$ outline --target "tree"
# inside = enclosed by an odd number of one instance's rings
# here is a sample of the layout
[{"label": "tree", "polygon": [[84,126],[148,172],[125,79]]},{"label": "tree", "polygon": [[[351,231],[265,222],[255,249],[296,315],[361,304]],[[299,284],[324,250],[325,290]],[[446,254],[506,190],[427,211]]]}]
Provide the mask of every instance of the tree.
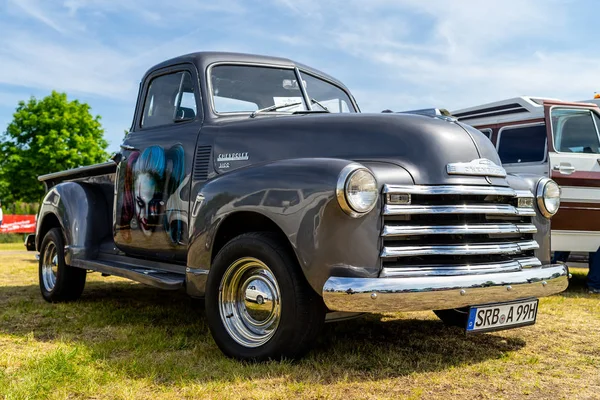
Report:
[{"label": "tree", "polygon": [[108,160],[108,155],[105,151],[108,145],[104,138],[99,116],[91,116],[89,105],[76,100],[68,101],[66,93],[53,92],[41,100],[31,97],[28,102],[20,101],[11,121],[4,133],[0,137],[0,151],[3,156],[0,163],[0,198],[7,201],[35,202],[40,200],[44,193],[44,186],[36,179],[40,175],[102,162]]}]

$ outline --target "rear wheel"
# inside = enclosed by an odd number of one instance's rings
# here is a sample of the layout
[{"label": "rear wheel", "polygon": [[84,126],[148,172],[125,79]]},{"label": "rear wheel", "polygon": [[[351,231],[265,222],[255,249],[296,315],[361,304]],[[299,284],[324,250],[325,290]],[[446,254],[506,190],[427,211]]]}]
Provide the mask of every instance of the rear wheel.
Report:
[{"label": "rear wheel", "polygon": [[455,326],[463,328],[466,328],[467,321],[469,316],[468,308],[466,306],[465,308],[455,309],[438,310],[434,310],[434,312],[439,319],[443,321],[445,325],[451,326]]},{"label": "rear wheel", "polygon": [[[219,348],[228,356],[243,360],[263,361],[262,360],[300,357],[309,349],[323,324],[325,316],[325,307],[321,297],[317,295],[307,283],[296,261],[286,248],[273,235],[266,233],[248,233],[234,238],[219,251],[212,265],[207,284],[206,295],[206,314],[211,332]],[[253,296],[255,290],[260,291],[261,295]]]},{"label": "rear wheel", "polygon": [[64,252],[64,242],[61,230],[58,228],[53,228],[44,236],[41,247],[39,261],[39,283],[41,292],[44,299],[50,302],[55,302],[72,301],[78,299],[81,295],[85,286],[86,274],[86,270],[72,267],[65,263]]}]

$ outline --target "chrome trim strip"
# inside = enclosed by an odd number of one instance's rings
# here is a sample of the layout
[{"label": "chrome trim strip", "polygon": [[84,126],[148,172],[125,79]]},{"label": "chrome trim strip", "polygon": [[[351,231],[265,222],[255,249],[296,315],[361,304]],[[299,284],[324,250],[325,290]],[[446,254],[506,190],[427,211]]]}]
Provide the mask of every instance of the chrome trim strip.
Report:
[{"label": "chrome trim strip", "polygon": [[533,297],[537,298],[547,296],[564,291],[568,285],[568,268],[561,264],[552,264],[539,268],[530,268],[515,272],[441,277],[437,276],[388,278],[366,278],[330,277],[324,285],[322,295],[325,303],[330,311],[360,312],[383,312],[414,311],[459,308],[472,305],[508,301]]},{"label": "chrome trim strip", "polygon": [[453,234],[500,234],[523,233],[537,233],[537,228],[532,224],[520,224],[503,223],[499,224],[475,224],[453,225],[433,225],[429,226],[423,225],[384,225],[381,237],[399,237],[415,235],[430,235]]},{"label": "chrome trim strip", "polygon": [[536,197],[534,195],[531,191],[527,190],[516,190],[515,192],[517,197],[520,198],[532,198]]},{"label": "chrome trim strip", "polygon": [[517,259],[516,260],[521,266],[523,268],[541,267],[542,265],[541,261],[535,257],[534,257],[529,258]]},{"label": "chrome trim strip", "polygon": [[494,195],[515,197],[517,196],[517,192],[511,188],[478,186],[463,186],[459,185],[451,186],[436,186],[414,185],[386,185],[382,188],[384,193],[406,193],[432,195],[452,194],[463,195]]},{"label": "chrome trim strip", "polygon": [[538,249],[539,245],[535,240],[513,243],[485,244],[471,244],[449,245],[413,246],[385,246],[381,253],[381,258],[407,257],[437,255],[477,255],[500,254],[518,254],[524,251],[529,250]]},{"label": "chrome trim strip", "polygon": [[405,277],[428,276],[449,276],[486,274],[502,272],[511,272],[518,271],[524,268],[540,267],[542,264],[536,257],[529,257],[531,258],[514,259],[502,262],[484,263],[465,265],[431,265],[393,266],[383,268],[380,274],[380,278],[397,277],[403,276]]},{"label": "chrome trim strip", "polygon": [[387,267],[383,268],[380,274],[380,278],[398,277],[402,276],[406,277],[429,276],[449,276],[485,274],[501,272],[510,272],[522,270],[521,264],[515,260],[509,260],[511,261],[483,264],[461,265],[411,266],[407,267]]},{"label": "chrome trim strip", "polygon": [[520,233],[533,233],[533,234],[537,233],[537,228],[535,225],[531,224],[516,224],[517,228],[519,229]]},{"label": "chrome trim strip", "polygon": [[383,215],[404,215],[427,214],[477,214],[500,215],[509,215],[536,216],[534,208],[517,208],[510,205],[437,205],[433,206],[421,205],[384,205]]}]

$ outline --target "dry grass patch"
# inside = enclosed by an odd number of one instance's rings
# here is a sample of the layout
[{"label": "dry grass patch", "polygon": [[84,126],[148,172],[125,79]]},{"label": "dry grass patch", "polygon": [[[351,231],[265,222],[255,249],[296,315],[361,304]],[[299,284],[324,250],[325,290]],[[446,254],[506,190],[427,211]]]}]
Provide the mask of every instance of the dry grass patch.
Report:
[{"label": "dry grass patch", "polygon": [[116,278],[103,278],[98,274],[89,274],[86,289],[80,301],[68,304],[50,304],[42,301],[37,284],[37,264],[32,253],[5,251],[6,245],[0,245],[0,392],[8,399],[51,399],[74,398],[119,399],[242,398],[273,399],[298,397],[335,399],[360,398],[451,398],[461,396],[487,399],[508,398],[569,398],[596,399],[600,389],[600,296],[589,296],[584,289],[585,270],[573,270],[574,276],[569,292],[541,300],[537,325],[516,330],[465,337],[461,329],[444,327],[431,312],[373,315],[356,320],[327,325],[314,350],[302,361],[246,364],[227,359],[220,353],[208,331],[201,304],[190,300],[184,293],[164,292]]}]

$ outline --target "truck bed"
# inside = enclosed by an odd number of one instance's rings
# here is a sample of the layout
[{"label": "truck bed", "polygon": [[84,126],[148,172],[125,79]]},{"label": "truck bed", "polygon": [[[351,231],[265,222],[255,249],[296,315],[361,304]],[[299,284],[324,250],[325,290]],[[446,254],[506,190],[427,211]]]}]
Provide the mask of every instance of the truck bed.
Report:
[{"label": "truck bed", "polygon": [[95,176],[108,175],[116,173],[116,164],[110,160],[108,162],[87,166],[80,167],[63,171],[42,175],[38,177],[38,180],[42,182],[46,185],[46,190],[64,181],[70,181],[88,178]]}]

